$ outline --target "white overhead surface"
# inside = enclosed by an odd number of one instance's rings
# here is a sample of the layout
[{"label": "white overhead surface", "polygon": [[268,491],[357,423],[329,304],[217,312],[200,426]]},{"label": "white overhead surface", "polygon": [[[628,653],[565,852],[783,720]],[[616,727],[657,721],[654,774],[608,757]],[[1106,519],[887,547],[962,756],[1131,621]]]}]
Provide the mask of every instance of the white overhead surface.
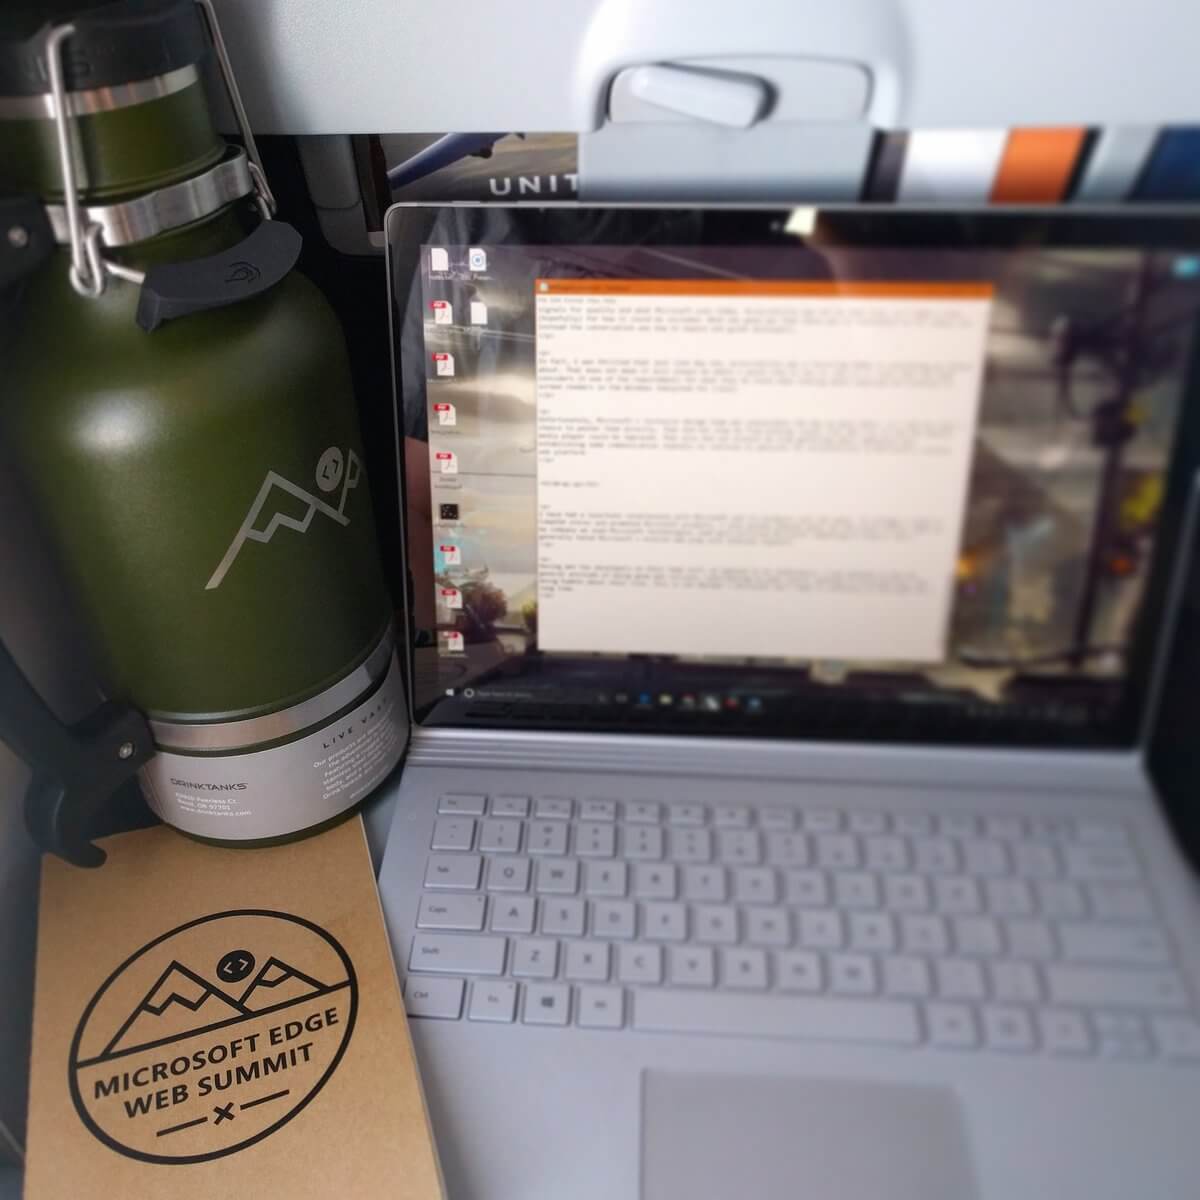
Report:
[{"label": "white overhead surface", "polygon": [[1191,0],[612,0],[458,0],[453,4],[408,0],[215,0],[253,125],[263,133],[589,130],[602,123],[611,79],[622,68],[689,58],[731,56],[809,57],[859,64],[872,75],[866,119],[881,128],[959,128],[1059,124],[1200,124],[1196,47],[1200,44],[1200,5]]}]

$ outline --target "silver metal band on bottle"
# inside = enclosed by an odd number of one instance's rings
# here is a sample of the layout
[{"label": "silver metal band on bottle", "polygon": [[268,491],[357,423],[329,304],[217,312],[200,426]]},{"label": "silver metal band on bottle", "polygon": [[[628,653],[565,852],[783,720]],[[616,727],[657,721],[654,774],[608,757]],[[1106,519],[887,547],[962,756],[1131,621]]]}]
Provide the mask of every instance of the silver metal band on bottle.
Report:
[{"label": "silver metal band on bottle", "polygon": [[[201,174],[125,201],[103,205],[81,206],[80,215],[87,228],[97,227],[104,247],[121,247],[143,241],[213,214],[229,203],[253,193],[255,186],[246,154],[240,147],[231,147],[224,160]],[[47,204],[45,209],[57,242],[63,245],[70,244],[70,225],[65,205]]]},{"label": "silver metal band on bottle", "polygon": [[149,713],[149,724],[156,743],[160,748],[189,753],[234,751],[295,736],[323,723],[361,698],[383,679],[389,669],[394,647],[394,636],[389,629],[362,663],[330,687],[303,701],[284,709],[248,719],[216,722],[192,722],[156,718]]},{"label": "silver metal band on bottle", "polygon": [[[173,95],[199,82],[201,73],[195,64],[188,64],[167,73],[141,80],[95,88],[70,91],[64,94],[64,106],[67,117],[76,117],[119,110]],[[0,120],[56,119],[55,99],[52,92],[25,96],[0,96]]]}]

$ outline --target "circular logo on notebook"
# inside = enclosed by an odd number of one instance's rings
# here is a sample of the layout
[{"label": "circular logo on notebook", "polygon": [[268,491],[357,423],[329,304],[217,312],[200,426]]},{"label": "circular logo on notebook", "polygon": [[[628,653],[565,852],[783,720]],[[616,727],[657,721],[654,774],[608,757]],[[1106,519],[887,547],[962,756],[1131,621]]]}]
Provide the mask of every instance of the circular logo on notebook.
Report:
[{"label": "circular logo on notebook", "polygon": [[166,1164],[203,1162],[245,1149],[283,1127],[315,1097],[339,1065],[351,1036],[357,1014],[357,980],[348,953],[329,933],[305,918],[270,910],[233,910],[195,919],[161,935],[131,955],[103,982],[83,1012],[71,1045],[69,1071],[72,1100],[87,1129],[113,1150],[141,1161]]}]

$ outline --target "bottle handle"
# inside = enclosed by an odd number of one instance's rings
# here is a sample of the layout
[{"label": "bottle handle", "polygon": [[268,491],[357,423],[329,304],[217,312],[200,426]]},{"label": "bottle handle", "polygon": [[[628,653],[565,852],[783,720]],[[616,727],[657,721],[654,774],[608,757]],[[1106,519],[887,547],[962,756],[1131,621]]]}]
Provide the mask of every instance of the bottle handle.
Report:
[{"label": "bottle handle", "polygon": [[180,262],[152,265],[142,281],[136,317],[137,324],[149,333],[165,321],[210,309],[224,307],[261,294],[282,280],[295,267],[302,244],[301,235],[288,222],[264,220],[241,242],[215,255]]},{"label": "bottle handle", "polygon": [[36,844],[79,867],[95,867],[105,862],[105,853],[86,838],[91,817],[156,751],[146,719],[135,709],[108,701],[76,725],[68,726],[59,721],[30,683],[5,646],[0,641],[0,737],[33,772],[25,797],[25,819]]}]

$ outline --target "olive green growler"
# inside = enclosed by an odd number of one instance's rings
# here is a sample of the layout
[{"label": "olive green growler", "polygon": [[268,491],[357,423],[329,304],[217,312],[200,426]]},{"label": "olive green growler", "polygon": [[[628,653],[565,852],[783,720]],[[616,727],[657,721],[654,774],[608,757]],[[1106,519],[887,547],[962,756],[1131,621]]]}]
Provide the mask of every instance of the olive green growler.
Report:
[{"label": "olive green growler", "polygon": [[[141,762],[139,778],[149,804],[164,821],[190,834],[226,843],[260,842],[313,830],[346,813],[390,771],[403,751],[407,722],[387,595],[380,567],[344,342],[334,314],[314,287],[294,270],[300,235],[272,217],[274,207],[208,0],[133,0],[95,5],[76,0],[69,11],[21,38],[0,42],[0,167],[8,191],[35,194],[40,213],[0,224],[9,266],[0,275],[0,437],[18,463],[83,613],[109,695],[143,713],[153,746],[124,735],[113,753]],[[228,146],[215,132],[200,75],[214,52],[246,145]],[[10,713],[0,739],[37,740]],[[40,239],[53,244],[31,271],[19,264]]]}]

